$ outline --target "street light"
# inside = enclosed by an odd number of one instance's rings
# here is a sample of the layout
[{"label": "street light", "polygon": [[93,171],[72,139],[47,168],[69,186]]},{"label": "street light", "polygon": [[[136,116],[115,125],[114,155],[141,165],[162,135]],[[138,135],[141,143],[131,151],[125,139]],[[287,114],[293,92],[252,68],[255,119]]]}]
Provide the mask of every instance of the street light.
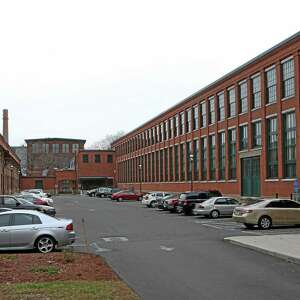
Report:
[{"label": "street light", "polygon": [[190,189],[192,193],[193,190],[193,165],[194,155],[192,154],[189,155],[190,163]]},{"label": "street light", "polygon": [[140,190],[140,194],[141,194],[142,188],[142,180],[141,176],[142,172],[142,165],[140,164],[138,165],[139,171],[139,184],[140,188],[139,186]]}]

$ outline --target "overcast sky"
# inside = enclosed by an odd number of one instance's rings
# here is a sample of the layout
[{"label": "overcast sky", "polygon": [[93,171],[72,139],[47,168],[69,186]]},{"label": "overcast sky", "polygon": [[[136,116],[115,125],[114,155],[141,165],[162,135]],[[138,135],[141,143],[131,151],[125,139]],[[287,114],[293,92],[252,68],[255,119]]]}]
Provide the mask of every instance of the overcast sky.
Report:
[{"label": "overcast sky", "polygon": [[0,109],[9,108],[10,124],[10,145],[21,145],[26,138],[51,137],[85,138],[89,144],[119,130],[128,132],[186,97],[279,42],[300,30],[300,1],[269,1],[265,0],[237,1],[147,0],[100,0],[94,1],[84,0],[18,1],[0,1]]}]

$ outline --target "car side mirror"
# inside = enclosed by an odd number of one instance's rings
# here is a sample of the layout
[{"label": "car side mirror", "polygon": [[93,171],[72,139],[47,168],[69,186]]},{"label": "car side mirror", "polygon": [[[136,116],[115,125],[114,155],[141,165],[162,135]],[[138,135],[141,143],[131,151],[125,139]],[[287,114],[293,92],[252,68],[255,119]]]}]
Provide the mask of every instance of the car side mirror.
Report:
[{"label": "car side mirror", "polygon": [[16,206],[20,206],[20,202],[16,202]]}]

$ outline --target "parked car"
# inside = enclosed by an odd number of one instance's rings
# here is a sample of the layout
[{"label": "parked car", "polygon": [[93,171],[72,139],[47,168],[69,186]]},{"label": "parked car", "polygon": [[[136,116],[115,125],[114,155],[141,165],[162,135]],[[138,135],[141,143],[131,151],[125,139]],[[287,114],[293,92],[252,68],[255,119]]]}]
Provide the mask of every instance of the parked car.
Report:
[{"label": "parked car", "polygon": [[214,197],[201,203],[196,203],[192,213],[195,215],[200,215],[213,218],[217,218],[221,216],[232,216],[234,209],[238,206],[240,206],[240,204],[236,199],[228,197]]},{"label": "parked car", "polygon": [[89,190],[85,193],[90,197],[94,197],[97,191],[97,188]]},{"label": "parked car", "polygon": [[12,209],[6,208],[0,208],[0,214],[1,212],[12,211]]},{"label": "parked car", "polygon": [[15,209],[19,209],[34,210],[43,212],[51,215],[55,215],[55,209],[52,207],[46,206],[36,205],[25,200],[26,199],[19,198],[19,199],[13,196],[7,195],[0,195],[0,208],[9,208],[15,210]]},{"label": "parked car", "polygon": [[177,212],[177,206],[178,208],[180,194],[179,194],[177,195],[176,195],[170,199],[165,200],[165,204],[164,205],[166,206],[166,210],[169,210],[170,214],[171,213]]},{"label": "parked car", "polygon": [[50,198],[45,198],[35,195],[37,194],[25,193],[24,192],[19,195],[16,197],[20,197],[37,205],[44,205],[53,206],[53,200]]},{"label": "parked car", "polygon": [[142,194],[133,192],[131,191],[119,191],[121,192],[114,193],[111,198],[113,200],[121,201],[124,200],[135,200],[137,201],[142,199]]},{"label": "parked car", "polygon": [[252,229],[256,225],[261,229],[270,229],[274,225],[300,225],[300,204],[292,200],[278,199],[268,199],[254,204],[235,208],[233,215],[233,219],[237,222],[243,223],[247,228]]},{"label": "parked car", "polygon": [[167,195],[166,195],[162,198],[158,199],[157,203],[157,207],[160,209],[164,210],[168,210],[167,203],[166,201],[176,198],[180,197],[178,193],[171,193]]},{"label": "parked car", "polygon": [[213,197],[219,197],[223,195],[218,191],[216,190],[211,190],[209,191],[188,192],[180,194],[179,202],[177,207],[177,211],[180,213],[184,213],[186,215],[190,215],[195,207],[196,202],[197,203],[201,203]]},{"label": "parked car", "polygon": [[142,203],[143,204],[144,204],[148,207],[155,207],[160,199],[161,199],[165,196],[170,195],[171,194],[167,192],[153,192],[143,196]]},{"label": "parked car", "polygon": [[27,200],[20,197],[17,197],[17,198],[23,205],[27,205],[34,204],[36,206],[38,206],[38,211],[40,211],[44,213],[54,217],[56,214],[56,210],[51,206],[39,204],[35,204],[30,201]]},{"label": "parked car", "polygon": [[52,251],[57,247],[60,247],[72,244],[75,240],[75,234],[72,220],[57,219],[36,211],[22,210],[14,210],[0,213],[0,250],[15,250],[36,249],[42,253],[48,253]]},{"label": "parked car", "polygon": [[102,188],[98,188],[95,194],[96,197],[106,198],[110,198],[112,194],[112,190],[111,188],[103,187]]},{"label": "parked car", "polygon": [[49,197],[49,194],[51,198],[51,195],[48,193],[43,193],[45,192],[41,189],[31,189],[27,190],[24,190],[23,192],[37,195],[38,196],[45,198]]}]

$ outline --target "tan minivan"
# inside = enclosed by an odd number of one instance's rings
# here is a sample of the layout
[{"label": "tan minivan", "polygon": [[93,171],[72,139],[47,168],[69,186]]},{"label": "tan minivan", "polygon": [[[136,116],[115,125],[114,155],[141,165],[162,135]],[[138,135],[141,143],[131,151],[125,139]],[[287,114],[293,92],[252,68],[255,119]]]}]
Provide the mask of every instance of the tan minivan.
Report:
[{"label": "tan minivan", "polygon": [[254,204],[235,208],[233,215],[233,219],[238,222],[242,223],[248,228],[253,228],[256,224],[261,229],[270,229],[274,225],[300,225],[300,203],[291,200],[279,199],[267,199]]}]

